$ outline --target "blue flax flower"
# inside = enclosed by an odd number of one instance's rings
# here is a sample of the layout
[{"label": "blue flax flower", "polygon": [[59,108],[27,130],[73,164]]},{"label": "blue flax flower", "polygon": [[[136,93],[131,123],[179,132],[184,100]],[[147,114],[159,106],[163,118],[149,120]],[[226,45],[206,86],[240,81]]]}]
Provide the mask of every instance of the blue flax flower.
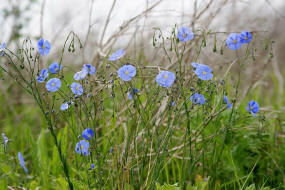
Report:
[{"label": "blue flax flower", "polygon": [[173,100],[171,103],[172,108],[174,105],[175,107],[175,102]]},{"label": "blue flax flower", "polygon": [[96,69],[93,65],[89,64],[84,64],[83,69],[83,70],[87,70],[87,73],[91,75],[94,75],[96,73]]},{"label": "blue flax flower", "polygon": [[110,61],[115,61],[119,59],[125,55],[125,51],[122,49],[120,49],[118,50],[112,54],[109,58]]},{"label": "blue flax flower", "polygon": [[2,133],[3,142],[5,149],[7,147],[8,139],[5,135],[6,134]]},{"label": "blue flax flower", "polygon": [[196,68],[195,71],[195,73],[199,79],[204,80],[211,80],[213,76],[212,71],[212,70],[209,66],[201,64],[199,64],[194,68]]},{"label": "blue flax flower", "polygon": [[74,79],[75,80],[82,80],[87,76],[88,72],[88,70],[84,69],[82,69],[82,70],[76,73],[75,72]]},{"label": "blue flax flower", "polygon": [[78,95],[82,95],[83,93],[83,88],[81,84],[74,82],[71,84],[71,89],[73,93],[73,94]]},{"label": "blue flax flower", "polygon": [[83,140],[79,141],[76,145],[75,150],[78,154],[83,154],[84,156],[88,156],[89,154],[89,142],[85,140]]},{"label": "blue flax flower", "polygon": [[253,101],[251,101],[248,103],[248,107],[246,107],[246,110],[250,112],[254,117],[257,117],[256,113],[260,112],[259,111],[259,104],[255,101],[251,100]]},{"label": "blue flax flower", "polygon": [[227,105],[227,109],[229,109],[233,106],[232,105],[229,101],[226,95],[225,97],[224,95],[223,99],[224,101]]},{"label": "blue flax flower", "polygon": [[194,68],[196,68],[201,66],[205,66],[205,65],[194,62],[191,64]]},{"label": "blue flax flower", "polygon": [[158,84],[159,85],[167,88],[171,86],[172,86],[173,82],[174,84],[175,78],[175,74],[173,72],[165,71],[161,71],[156,77],[156,81]]},{"label": "blue flax flower", "polygon": [[240,34],[235,33],[231,33],[228,37],[226,41],[226,43],[229,49],[234,50],[235,50],[239,49],[242,45],[241,41],[241,37]]},{"label": "blue flax flower", "polygon": [[21,153],[22,152],[18,152],[18,157],[20,165],[24,170],[27,174],[28,172],[28,170],[25,165],[24,159]]},{"label": "blue flax flower", "polygon": [[128,93],[128,98],[131,100],[133,100],[133,95],[140,91],[139,89],[132,88],[134,89],[130,90],[132,91]]},{"label": "blue flax flower", "polygon": [[132,78],[133,77],[136,75],[136,68],[134,66],[130,65],[125,65],[123,66],[117,71],[118,75],[122,80],[126,81],[130,81]]},{"label": "blue flax flower", "polygon": [[46,89],[50,92],[54,92],[58,90],[61,86],[61,82],[60,79],[56,78],[53,78],[49,80],[48,81],[46,84]]},{"label": "blue flax flower", "polygon": [[248,43],[252,40],[252,36],[250,32],[246,31],[242,31],[240,35],[241,39],[241,43]]},{"label": "blue flax flower", "polygon": [[69,106],[68,102],[66,102],[62,104],[60,108],[62,111],[66,110],[70,107]]},{"label": "blue flax flower", "polygon": [[92,129],[90,128],[86,128],[88,129],[83,130],[82,135],[83,138],[87,140],[90,140],[94,135],[94,133]]},{"label": "blue flax flower", "polygon": [[180,29],[179,27],[178,34],[177,36],[180,41],[185,42],[194,38],[194,34],[192,32],[190,28],[186,27],[181,27]]},{"label": "blue flax flower", "polygon": [[44,55],[48,55],[50,51],[51,47],[50,43],[48,43],[50,42],[41,38],[38,42],[38,50],[40,54],[44,56]]},{"label": "blue flax flower", "polygon": [[94,170],[95,166],[92,162],[91,167],[92,170],[93,168]]},{"label": "blue flax flower", "polygon": [[52,63],[49,67],[49,69],[50,73],[55,74],[59,72],[62,68],[62,66],[61,64],[60,66],[58,62],[56,62]]},{"label": "blue flax flower", "polygon": [[0,47],[0,52],[1,56],[4,56],[5,54],[4,50],[6,47],[6,43],[5,42],[1,44]]},{"label": "blue flax flower", "polygon": [[42,69],[40,73],[37,77],[36,80],[40,83],[44,82],[47,77],[49,76],[48,69],[44,68],[45,69]]},{"label": "blue flax flower", "polygon": [[198,93],[193,94],[190,98],[190,100],[191,100],[193,104],[198,104],[203,105],[205,103],[205,99],[203,95]]}]

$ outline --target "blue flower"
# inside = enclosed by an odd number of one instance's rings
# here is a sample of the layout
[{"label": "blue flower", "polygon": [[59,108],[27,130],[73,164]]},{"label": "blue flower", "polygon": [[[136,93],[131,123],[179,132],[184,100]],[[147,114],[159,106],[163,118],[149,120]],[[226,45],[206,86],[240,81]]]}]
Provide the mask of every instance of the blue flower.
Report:
[{"label": "blue flower", "polygon": [[241,41],[241,37],[240,34],[235,33],[231,33],[228,37],[226,41],[226,43],[228,47],[229,48],[233,50],[235,50],[239,49],[242,45]]},{"label": "blue flower", "polygon": [[112,146],[110,149],[110,153],[113,153],[114,152],[114,148]]},{"label": "blue flower", "polygon": [[28,172],[28,170],[25,165],[24,159],[21,153],[22,152],[18,152],[18,157],[20,165],[24,170],[27,174]]},{"label": "blue flower", "polygon": [[83,69],[83,70],[87,70],[88,74],[93,75],[96,73],[96,69],[93,65],[89,64],[84,64]]},{"label": "blue flower", "polygon": [[194,68],[196,68],[201,66],[205,66],[205,65],[194,62],[191,64]]},{"label": "blue flower", "polygon": [[246,110],[250,112],[254,117],[257,117],[256,113],[260,112],[259,111],[259,104],[255,101],[251,100],[253,101],[251,101],[248,103],[248,107],[246,107]]},{"label": "blue flower", "polygon": [[131,100],[133,100],[133,95],[140,91],[139,89],[132,88],[134,89],[130,90],[132,91],[128,93],[128,98]]},{"label": "blue flower", "polygon": [[205,99],[203,95],[198,93],[193,94],[190,98],[190,100],[191,100],[193,104],[198,104],[203,105],[205,103]]},{"label": "blue flower", "polygon": [[7,147],[8,139],[5,135],[6,134],[2,133],[3,142],[5,149]]},{"label": "blue flower", "polygon": [[46,89],[50,92],[54,92],[58,90],[61,86],[61,82],[60,79],[56,78],[53,78],[49,80],[48,81],[46,84]]},{"label": "blue flower", "polygon": [[223,99],[224,101],[227,105],[227,109],[229,109],[233,106],[232,105],[229,101],[226,95],[225,97],[224,95]]},{"label": "blue flower", "polygon": [[48,55],[50,51],[51,47],[50,43],[48,43],[50,42],[41,38],[38,42],[38,50],[40,54],[44,56],[44,55]]},{"label": "blue flower", "polygon": [[47,77],[48,77],[49,73],[48,74],[48,69],[44,68],[45,69],[42,69],[40,73],[37,77],[36,80],[40,83],[44,82]]},{"label": "blue flower", "polygon": [[56,62],[52,63],[49,67],[49,69],[50,73],[55,74],[59,72],[62,68],[62,66],[61,64],[60,66],[58,62]]},{"label": "blue flower", "polygon": [[175,78],[175,74],[173,72],[165,71],[161,71],[156,77],[156,81],[158,84],[159,85],[167,88],[168,87],[172,86],[173,82],[174,84]]},{"label": "blue flower", "polygon": [[185,42],[194,38],[194,34],[192,33],[190,28],[186,27],[181,27],[180,29],[179,27],[178,34],[177,36],[180,41]]},{"label": "blue flower", "polygon": [[121,67],[117,72],[120,78],[125,81],[130,81],[132,78],[133,77],[136,75],[136,68],[134,66],[130,65],[125,65]]},{"label": "blue flower", "polygon": [[80,83],[73,82],[71,85],[71,89],[73,93],[73,94],[78,95],[82,95],[83,93],[83,89],[82,85],[78,84]]},{"label": "blue flower", "polygon": [[174,105],[175,107],[175,102],[173,100],[171,103],[172,108]]},{"label": "blue flower", "polygon": [[62,104],[60,108],[62,111],[66,110],[70,107],[69,106],[68,102],[66,102]]},{"label": "blue flower", "polygon": [[6,43],[5,42],[1,44],[0,49],[1,56],[4,56],[5,54],[4,50],[6,47]]},{"label": "blue flower", "polygon": [[89,154],[89,142],[85,140],[83,140],[79,141],[76,145],[75,150],[78,154],[83,154],[84,156],[88,156]]},{"label": "blue flower", "polygon": [[82,135],[83,138],[87,140],[90,140],[94,135],[94,133],[92,129],[90,128],[83,130]]},{"label": "blue flower", "polygon": [[[212,69],[209,66],[201,64],[197,64],[199,65],[196,65],[195,73],[199,79],[204,80],[208,80],[212,79],[213,75],[212,73]],[[192,64],[193,66],[193,63]]]},{"label": "blue flower", "polygon": [[95,166],[92,162],[91,167],[91,169],[94,169]]},{"label": "blue flower", "polygon": [[74,79],[75,80],[82,80],[87,76],[88,72],[88,70],[84,69],[82,69],[82,70],[76,73],[75,72]]},{"label": "blue flower", "polygon": [[122,49],[120,49],[118,50],[112,54],[109,58],[110,61],[115,61],[119,59],[125,55],[125,51]]},{"label": "blue flower", "polygon": [[252,36],[250,32],[246,31],[242,31],[240,35],[241,39],[241,43],[248,43],[252,40]]}]

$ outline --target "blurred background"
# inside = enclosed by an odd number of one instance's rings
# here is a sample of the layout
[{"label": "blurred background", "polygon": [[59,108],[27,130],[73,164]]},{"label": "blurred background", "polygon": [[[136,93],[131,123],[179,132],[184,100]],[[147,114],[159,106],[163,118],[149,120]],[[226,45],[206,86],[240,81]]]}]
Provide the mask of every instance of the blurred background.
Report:
[{"label": "blurred background", "polygon": [[[252,32],[255,37],[253,42],[256,48],[255,54],[244,72],[242,84],[241,99],[247,95],[251,89],[259,88],[260,95],[266,93],[267,98],[262,109],[273,111],[277,104],[281,111],[285,110],[282,98],[284,94],[284,60],[285,36],[284,32],[285,26],[285,0],[279,0],[174,0],[84,0],[80,1],[76,0],[1,0],[0,7],[0,42],[7,42],[8,49],[15,50],[20,47],[23,40],[27,37],[31,38],[35,47],[37,41],[41,36],[51,42],[52,48],[49,56],[42,61],[47,65],[58,59],[65,40],[71,30],[78,35],[84,47],[73,55],[64,57],[64,65],[74,65],[79,67],[85,63],[91,63],[98,67],[102,64],[102,59],[118,48],[126,49],[130,61],[135,61],[139,57],[143,57],[144,63],[151,65],[168,65],[167,60],[159,44],[159,38],[153,27],[160,27],[164,36],[169,36],[174,26],[187,26],[191,27],[196,36],[192,43],[193,47],[199,45],[208,31],[211,35],[207,35],[207,46],[202,51],[198,62],[210,65],[213,69],[217,80],[229,69],[235,72],[236,66],[231,64],[234,54],[225,47],[225,41],[229,33],[247,30]],[[4,126],[10,117],[20,119],[34,109],[29,105],[34,105],[32,97],[27,96],[9,79],[0,81],[0,90],[2,113],[0,127]],[[184,64],[190,68],[190,63],[194,60],[195,52],[189,53],[185,56]],[[217,52],[213,52],[214,38],[217,38]],[[158,45],[153,48],[153,35],[158,39]],[[272,105],[271,99],[275,100],[276,105]],[[38,116],[30,116],[37,120]],[[274,56],[270,60],[268,56]],[[3,58],[0,62],[6,62]],[[4,78],[2,72],[0,77]]]}]

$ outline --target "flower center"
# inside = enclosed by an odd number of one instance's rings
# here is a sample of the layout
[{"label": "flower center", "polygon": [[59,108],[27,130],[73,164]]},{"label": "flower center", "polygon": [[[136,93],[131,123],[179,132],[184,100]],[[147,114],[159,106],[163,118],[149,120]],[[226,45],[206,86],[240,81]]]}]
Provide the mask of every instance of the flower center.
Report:
[{"label": "flower center", "polygon": [[55,85],[54,81],[51,85],[52,86],[54,87]]},{"label": "flower center", "polygon": [[91,138],[91,135],[89,133],[88,137]]},{"label": "flower center", "polygon": [[233,43],[236,44],[237,42],[237,40],[233,40]]},{"label": "flower center", "polygon": [[130,73],[127,71],[125,71],[125,75],[128,75]]},{"label": "flower center", "polygon": [[201,73],[204,75],[206,75],[206,72],[204,71]]},{"label": "flower center", "polygon": [[187,33],[184,33],[183,36],[185,39],[187,37]]},{"label": "flower center", "polygon": [[252,108],[254,107],[250,106],[250,110],[254,109]]},{"label": "flower center", "polygon": [[85,146],[81,145],[81,150],[85,148],[83,147]]},{"label": "flower center", "polygon": [[164,75],[164,78],[167,79],[168,77],[168,75]]},{"label": "flower center", "polygon": [[245,40],[248,40],[248,37],[246,35]]},{"label": "flower center", "polygon": [[55,68],[55,71],[58,71],[58,68]]},{"label": "flower center", "polygon": [[74,88],[77,90],[79,90],[79,87]]},{"label": "flower center", "polygon": [[46,46],[42,45],[42,49],[45,49],[45,47]]}]

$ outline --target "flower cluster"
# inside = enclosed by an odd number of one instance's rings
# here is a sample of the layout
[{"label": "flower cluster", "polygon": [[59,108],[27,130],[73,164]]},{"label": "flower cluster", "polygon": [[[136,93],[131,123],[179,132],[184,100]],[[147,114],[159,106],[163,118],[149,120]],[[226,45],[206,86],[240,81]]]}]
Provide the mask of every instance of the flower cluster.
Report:
[{"label": "flower cluster", "polygon": [[236,50],[242,47],[242,44],[248,43],[252,40],[252,36],[250,32],[246,31],[244,31],[239,34],[235,33],[231,33],[228,37],[226,41],[226,43],[229,49],[234,50]]},{"label": "flower cluster", "polygon": [[90,143],[87,141],[90,140],[92,137],[93,139],[94,134],[93,130],[89,128],[84,130],[83,131],[81,136],[85,139],[80,141],[76,144],[75,149],[75,151],[79,154],[86,156],[90,155],[89,154],[89,149]]},{"label": "flower cluster", "polygon": [[80,71],[76,73],[75,74],[73,78],[78,81],[79,80],[83,80],[88,74],[93,75],[96,73],[96,69],[93,65],[89,64],[84,64],[84,65],[81,71]]},{"label": "flower cluster", "polygon": [[[49,76],[49,71],[51,74],[55,74],[60,73],[58,72],[62,70],[62,65],[57,62],[52,62],[54,63],[50,64],[48,69],[45,68],[41,70],[36,79],[39,83],[43,83]],[[77,81],[79,80],[83,80],[87,75],[93,75],[96,73],[96,69],[93,65],[89,64],[84,64],[82,70],[76,73],[75,74],[73,78]],[[52,78],[47,81],[46,86],[47,91],[51,92],[55,92],[61,88],[61,80],[57,78]],[[47,55],[49,52],[51,47],[49,42],[48,41],[41,38],[38,42],[38,50],[41,55]],[[84,90],[81,84],[74,82],[70,85],[73,94],[78,96],[83,94]],[[69,104],[70,103],[66,102],[62,104],[60,108],[61,110],[65,110],[69,108]]]},{"label": "flower cluster", "polygon": [[[49,72],[52,74],[56,74],[62,69],[62,65],[57,62],[52,62],[54,63],[50,64],[48,69],[45,68],[40,71],[36,78],[37,82],[42,83],[49,77]],[[55,92],[61,88],[61,83],[60,79],[56,78],[52,78],[48,80],[45,86],[48,92]],[[48,55],[50,51],[51,47],[49,41],[45,40],[41,38],[38,42],[38,50],[41,55]]]}]

